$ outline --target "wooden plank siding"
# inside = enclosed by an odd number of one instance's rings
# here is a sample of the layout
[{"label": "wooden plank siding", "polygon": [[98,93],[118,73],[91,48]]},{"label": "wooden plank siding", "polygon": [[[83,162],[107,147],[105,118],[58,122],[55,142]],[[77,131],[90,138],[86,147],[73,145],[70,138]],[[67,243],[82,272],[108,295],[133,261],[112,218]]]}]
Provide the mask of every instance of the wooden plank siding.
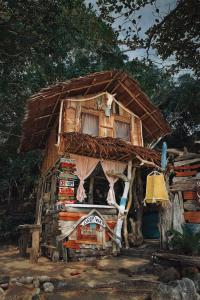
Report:
[{"label": "wooden plank siding", "polygon": [[64,153],[64,147],[63,142],[62,133],[77,132],[81,132],[81,114],[86,113],[94,115],[99,117],[99,137],[109,137],[116,138],[115,125],[115,121],[123,122],[130,125],[130,144],[137,146],[143,146],[142,125],[141,120],[137,117],[130,114],[124,110],[120,107],[116,108],[116,103],[113,102],[110,117],[105,116],[106,99],[99,98],[87,101],[69,101],[65,102],[63,106],[60,145],[55,146],[57,142],[56,137],[57,132],[55,127],[51,130],[47,141],[43,165],[42,166],[42,173],[44,173],[49,169],[53,167],[55,163],[59,158],[59,154],[60,155]]}]

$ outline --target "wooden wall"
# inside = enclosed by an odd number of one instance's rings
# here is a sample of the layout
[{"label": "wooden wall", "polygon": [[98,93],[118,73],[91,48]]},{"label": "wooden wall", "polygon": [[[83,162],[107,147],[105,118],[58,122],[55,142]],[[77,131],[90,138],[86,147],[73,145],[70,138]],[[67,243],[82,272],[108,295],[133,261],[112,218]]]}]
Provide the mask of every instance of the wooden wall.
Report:
[{"label": "wooden wall", "polygon": [[[86,113],[94,115],[99,117],[99,136],[106,137],[116,137],[114,122],[118,121],[126,123],[130,125],[130,142],[134,145],[144,146],[143,145],[142,128],[140,118],[133,116],[114,103],[112,105],[111,113],[110,117],[106,117],[105,112],[106,103],[106,99],[102,97],[96,98],[98,99],[87,101],[82,102],[74,101],[66,101],[63,106],[63,112],[62,121],[61,132],[81,132],[81,114]],[[43,175],[44,174],[55,165],[56,161],[60,158],[58,157],[63,154],[64,148],[62,136],[61,136],[59,148],[56,144],[57,142],[58,127],[57,129],[58,119],[54,126],[49,135],[44,155],[44,159],[41,170]]]},{"label": "wooden wall", "polygon": [[51,168],[53,167],[59,158],[58,149],[57,145],[56,147],[57,139],[56,141],[57,133],[57,129],[56,127],[51,130],[49,137],[47,141],[46,150],[45,148],[44,158],[41,169],[41,173],[44,174]]},{"label": "wooden wall", "polygon": [[66,101],[64,105],[63,114],[63,132],[81,132],[81,113],[86,113],[94,115],[99,117],[99,136],[106,137],[116,137],[115,132],[115,121],[118,121],[126,123],[130,125],[130,142],[135,145],[143,146],[142,125],[141,120],[137,117],[130,114],[122,108],[115,103],[112,104],[111,114],[110,118],[105,115],[106,101],[105,97],[100,97],[96,99],[81,102],[71,101]]}]

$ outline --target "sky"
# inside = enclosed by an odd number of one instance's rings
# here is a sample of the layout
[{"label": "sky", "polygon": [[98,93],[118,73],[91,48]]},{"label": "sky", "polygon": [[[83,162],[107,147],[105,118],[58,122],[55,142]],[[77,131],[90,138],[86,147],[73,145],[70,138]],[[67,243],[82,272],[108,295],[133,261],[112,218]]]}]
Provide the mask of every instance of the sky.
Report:
[{"label": "sky", "polygon": [[[164,16],[177,5],[177,0],[157,0],[155,4],[153,5],[147,5],[143,8],[138,11],[137,10],[136,17],[140,15],[142,16],[139,22],[138,26],[142,27],[141,28],[140,35],[144,37],[145,35],[146,30],[155,23],[155,19],[156,19],[160,18],[156,12],[156,8],[160,9],[159,10],[159,14],[162,18]],[[171,57],[164,62],[162,61],[158,55],[155,50],[151,49],[149,53],[149,56],[154,63],[161,67],[174,63],[174,59],[175,58]],[[146,53],[144,49],[137,49],[133,51],[126,52],[130,60],[131,60],[137,57],[140,59],[144,58],[146,55]],[[97,15],[98,13],[98,8],[96,4],[96,0],[86,0],[86,4],[91,3],[96,11]],[[119,24],[120,25],[124,22],[123,18],[119,18],[113,25],[113,29],[117,28]],[[130,23],[126,23],[127,29],[130,25]],[[123,50],[127,50],[127,49],[124,45],[122,48]],[[123,34],[121,36],[123,39]]]}]

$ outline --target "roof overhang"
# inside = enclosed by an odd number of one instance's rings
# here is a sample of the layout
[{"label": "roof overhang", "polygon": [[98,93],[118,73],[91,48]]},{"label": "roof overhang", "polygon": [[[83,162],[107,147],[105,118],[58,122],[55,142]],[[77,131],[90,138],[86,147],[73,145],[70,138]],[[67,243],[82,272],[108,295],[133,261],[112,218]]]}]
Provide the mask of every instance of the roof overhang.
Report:
[{"label": "roof overhang", "polygon": [[64,138],[64,149],[65,153],[70,153],[102,159],[122,161],[123,162],[127,162],[130,160],[135,161],[136,164],[141,165],[141,161],[145,166],[160,166],[161,157],[160,153],[152,149],[146,148],[139,146],[135,146],[131,144],[120,139],[109,137],[93,137],[86,134],[78,133],[72,132],[74,133],[67,133],[63,134]]},{"label": "roof overhang", "polygon": [[61,101],[68,98],[90,95],[106,91],[111,94],[115,94],[115,98],[120,102],[128,109],[141,118],[143,125],[143,134],[146,141],[151,142],[170,133],[170,128],[168,124],[164,119],[159,109],[153,105],[145,94],[141,90],[137,82],[131,78],[128,74],[123,71],[113,70],[115,71],[109,71],[94,73],[84,77],[77,78],[64,82],[59,82],[41,90],[30,98],[27,103],[26,110],[26,116],[23,125],[20,151],[27,151],[35,149],[41,149],[45,147],[46,138],[58,115]]}]

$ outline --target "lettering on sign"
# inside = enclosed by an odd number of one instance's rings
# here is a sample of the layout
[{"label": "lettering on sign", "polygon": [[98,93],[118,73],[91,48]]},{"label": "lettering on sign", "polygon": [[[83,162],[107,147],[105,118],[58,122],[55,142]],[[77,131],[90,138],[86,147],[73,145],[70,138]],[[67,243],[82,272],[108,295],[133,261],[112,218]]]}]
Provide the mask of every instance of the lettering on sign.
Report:
[{"label": "lettering on sign", "polygon": [[83,226],[85,226],[89,224],[94,223],[99,225],[103,227],[106,227],[105,223],[103,221],[99,216],[92,215],[88,217],[80,224]]}]

